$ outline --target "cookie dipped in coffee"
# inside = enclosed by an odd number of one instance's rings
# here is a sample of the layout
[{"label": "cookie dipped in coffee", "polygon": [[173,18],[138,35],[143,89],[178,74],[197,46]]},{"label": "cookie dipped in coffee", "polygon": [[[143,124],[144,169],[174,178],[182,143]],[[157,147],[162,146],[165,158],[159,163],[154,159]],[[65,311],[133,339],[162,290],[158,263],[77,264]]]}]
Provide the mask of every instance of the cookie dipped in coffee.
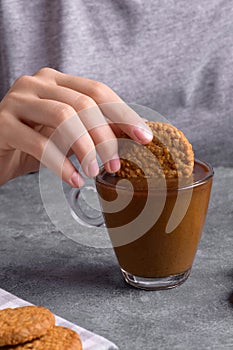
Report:
[{"label": "cookie dipped in coffee", "polygon": [[[96,178],[96,185],[106,224],[120,267],[127,282],[143,288],[139,283],[133,281],[148,279],[153,281],[167,279],[171,276],[184,276],[182,281],[177,277],[177,281],[167,286],[172,287],[184,281],[188,276],[194,259],[207,211],[212,181],[212,169],[206,164],[198,160],[194,161],[192,147],[182,132],[169,124],[164,123],[148,122],[154,134],[153,141],[146,145],[141,145],[129,139],[123,134],[123,144],[119,143],[119,152],[121,159],[121,168],[116,175],[110,175],[103,170]],[[116,202],[127,204],[118,210],[109,210],[109,205]],[[167,287],[160,283],[161,288]]]}]

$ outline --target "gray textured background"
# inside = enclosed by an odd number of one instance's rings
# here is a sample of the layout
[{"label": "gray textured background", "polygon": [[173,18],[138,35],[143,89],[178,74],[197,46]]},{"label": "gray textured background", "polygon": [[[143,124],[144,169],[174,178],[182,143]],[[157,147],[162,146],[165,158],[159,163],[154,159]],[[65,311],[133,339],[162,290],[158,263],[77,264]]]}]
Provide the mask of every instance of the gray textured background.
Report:
[{"label": "gray textured background", "polygon": [[210,162],[215,166],[233,166],[233,125],[232,121],[233,109],[232,99],[233,91],[232,69],[233,65],[233,8],[231,0],[199,0],[193,1],[181,0],[177,1],[171,0],[104,0],[100,2],[95,0],[72,0],[66,1],[52,0],[1,0],[0,17],[0,99],[4,96],[10,85],[22,74],[32,74],[41,67],[48,66],[73,75],[79,75],[103,82],[108,85],[128,103],[135,102],[158,111],[184,132],[194,148],[196,157]]},{"label": "gray textured background", "polygon": [[79,325],[108,338],[117,344],[120,349],[133,350],[143,349],[147,350],[164,349],[233,349],[233,263],[232,259],[233,169],[227,168],[216,168],[214,185],[206,224],[190,278],[181,286],[173,290],[154,292],[148,292],[134,289],[124,283],[112,250],[90,248],[74,243],[56,230],[43,209],[39,191],[37,174],[30,175],[14,180],[0,188],[0,234],[1,240],[0,253],[0,287],[9,291],[33,303],[47,307],[57,314]]}]

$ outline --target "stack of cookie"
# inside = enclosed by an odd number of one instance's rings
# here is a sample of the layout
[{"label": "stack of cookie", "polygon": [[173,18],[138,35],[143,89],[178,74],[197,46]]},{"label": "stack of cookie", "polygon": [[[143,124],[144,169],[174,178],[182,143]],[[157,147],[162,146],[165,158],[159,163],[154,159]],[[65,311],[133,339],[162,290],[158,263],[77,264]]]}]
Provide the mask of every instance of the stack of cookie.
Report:
[{"label": "stack of cookie", "polygon": [[55,326],[55,317],[49,310],[43,307],[33,306],[27,306],[12,309],[11,308],[0,310],[0,349],[11,350],[22,350],[26,349],[35,350],[82,350],[82,346],[80,338],[78,334],[72,330],[64,327]]}]

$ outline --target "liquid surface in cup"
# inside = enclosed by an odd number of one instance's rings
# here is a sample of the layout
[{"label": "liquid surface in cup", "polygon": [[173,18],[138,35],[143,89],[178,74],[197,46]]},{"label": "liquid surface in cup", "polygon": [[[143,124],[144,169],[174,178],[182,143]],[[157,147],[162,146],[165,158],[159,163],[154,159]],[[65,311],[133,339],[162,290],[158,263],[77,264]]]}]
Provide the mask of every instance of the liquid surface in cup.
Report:
[{"label": "liquid surface in cup", "polygon": [[[212,171],[206,164],[196,160],[194,166],[192,181],[193,185],[187,184],[178,189],[178,185],[177,180],[167,183],[165,202],[161,214],[149,229],[143,232],[143,228],[146,224],[147,216],[139,223],[143,234],[139,237],[136,235],[134,240],[126,244],[118,246],[114,246],[116,240],[117,230],[111,230],[114,228],[125,226],[140,215],[146,203],[148,194],[148,186],[145,180],[132,179],[130,182],[134,189],[133,194],[127,189],[127,182],[124,187],[116,192],[116,185],[120,179],[119,177],[110,175],[103,170],[96,178],[96,185],[106,224],[110,237],[112,241],[114,250],[121,268],[134,275],[147,278],[157,278],[164,277],[181,273],[189,269],[192,265],[195,255],[207,212],[212,182]],[[169,233],[166,232],[166,228],[175,206],[179,194],[179,200],[180,210],[184,210],[184,203],[187,202],[187,195],[190,199],[188,205],[180,222],[174,230]],[[164,193],[160,191],[159,184],[152,181],[153,185],[150,194],[152,197],[152,204],[149,209],[148,215],[156,216],[156,211]],[[106,207],[106,202],[114,201],[119,194],[123,198],[132,197],[130,203],[123,209],[117,212],[107,212]],[[126,229],[124,234],[133,236],[134,232],[130,232]]]}]

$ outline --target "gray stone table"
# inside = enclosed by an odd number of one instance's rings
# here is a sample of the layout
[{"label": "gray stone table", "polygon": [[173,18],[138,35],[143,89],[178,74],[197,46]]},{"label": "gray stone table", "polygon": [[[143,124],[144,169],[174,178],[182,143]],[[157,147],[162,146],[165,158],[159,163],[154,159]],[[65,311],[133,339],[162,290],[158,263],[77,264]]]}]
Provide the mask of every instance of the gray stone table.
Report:
[{"label": "gray stone table", "polygon": [[187,349],[233,349],[233,343],[233,169],[223,168],[216,168],[213,190],[208,214],[204,230],[190,278],[182,286],[166,291],[148,292],[131,288],[123,281],[113,251],[109,249],[97,249],[75,243],[57,230],[48,217],[42,204],[38,183],[38,174],[31,174],[12,181],[0,188],[0,287],[32,303],[50,308],[55,313],[77,324],[111,340],[124,350]]}]

